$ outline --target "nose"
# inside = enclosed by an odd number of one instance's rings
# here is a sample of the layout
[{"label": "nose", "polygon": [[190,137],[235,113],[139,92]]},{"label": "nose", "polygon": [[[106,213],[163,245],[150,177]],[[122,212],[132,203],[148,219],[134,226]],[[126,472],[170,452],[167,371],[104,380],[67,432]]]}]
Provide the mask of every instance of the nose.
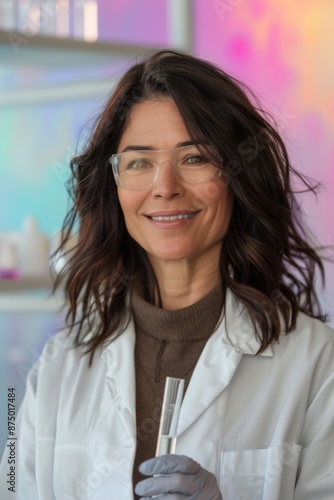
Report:
[{"label": "nose", "polygon": [[168,161],[164,161],[159,167],[156,179],[152,187],[152,195],[165,198],[170,198],[176,196],[180,196],[184,191],[182,180],[177,173],[172,163]]}]

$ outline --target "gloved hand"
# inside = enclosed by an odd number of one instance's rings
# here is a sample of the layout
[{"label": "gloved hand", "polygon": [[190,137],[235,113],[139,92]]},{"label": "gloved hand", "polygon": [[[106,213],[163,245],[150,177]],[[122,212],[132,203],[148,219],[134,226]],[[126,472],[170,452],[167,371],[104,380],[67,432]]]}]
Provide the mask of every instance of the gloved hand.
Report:
[{"label": "gloved hand", "polygon": [[177,455],[163,455],[148,460],[139,465],[139,470],[142,474],[150,476],[157,475],[139,482],[135,487],[135,491],[137,495],[141,496],[141,500],[149,500],[155,495],[159,495],[160,500],[183,500],[187,499],[196,500],[222,500],[222,495],[219,489],[216,478],[213,474],[203,468],[195,461],[185,456]]}]

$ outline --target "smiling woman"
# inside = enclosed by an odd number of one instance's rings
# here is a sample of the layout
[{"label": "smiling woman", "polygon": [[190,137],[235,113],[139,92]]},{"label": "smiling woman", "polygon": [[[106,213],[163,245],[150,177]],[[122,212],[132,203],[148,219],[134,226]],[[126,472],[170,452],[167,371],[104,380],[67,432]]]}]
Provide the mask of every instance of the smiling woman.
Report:
[{"label": "smiling woman", "polygon": [[[26,394],[18,421],[18,498],[28,500],[91,498],[95,500],[149,498],[223,500],[329,500],[334,490],[334,334],[324,325],[314,285],[316,269],[323,275],[322,259],[309,241],[292,188],[291,177],[297,176],[311,192],[315,188],[292,168],[283,140],[243,85],[213,65],[189,55],[164,50],[148,56],[126,72],[106,104],[84,152],[72,160],[72,181],[69,190],[74,203],[64,222],[61,248],[65,248],[75,224],[79,223],[78,241],[58,282],[64,278],[68,309],[68,329],[49,340],[37,365],[29,375]],[[154,458],[166,376],[184,379],[186,389],[180,412],[175,453]],[[6,484],[6,453],[1,467],[2,484]]]}]

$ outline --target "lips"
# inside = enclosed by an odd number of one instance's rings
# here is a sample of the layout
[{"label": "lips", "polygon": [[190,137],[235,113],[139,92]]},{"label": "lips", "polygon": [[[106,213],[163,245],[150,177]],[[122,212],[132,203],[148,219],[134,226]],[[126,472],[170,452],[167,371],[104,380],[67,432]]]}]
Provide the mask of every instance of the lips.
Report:
[{"label": "lips", "polygon": [[168,211],[163,211],[155,212],[148,214],[144,215],[155,225],[159,227],[167,227],[171,228],[176,227],[180,227],[187,223],[191,219],[195,217],[200,211],[189,211],[172,210]]},{"label": "lips", "polygon": [[195,213],[190,213],[188,214],[183,214],[171,216],[151,216],[152,221],[153,220],[160,221],[172,221],[177,220],[188,219],[195,216],[197,214]]},{"label": "lips", "polygon": [[156,212],[149,214],[145,216],[148,217],[152,220],[161,222],[165,221],[167,222],[181,220],[189,219],[195,216],[198,212],[199,211],[192,211],[194,212],[186,211],[167,211],[169,212],[163,211],[165,212]]}]

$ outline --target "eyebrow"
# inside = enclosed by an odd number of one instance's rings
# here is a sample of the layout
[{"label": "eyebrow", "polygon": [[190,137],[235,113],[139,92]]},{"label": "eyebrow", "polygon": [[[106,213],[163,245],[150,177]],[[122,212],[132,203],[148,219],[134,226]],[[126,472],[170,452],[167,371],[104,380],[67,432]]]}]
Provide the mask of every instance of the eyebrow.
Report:
[{"label": "eyebrow", "polygon": [[[122,153],[127,151],[140,150],[152,150],[152,151],[156,150],[155,148],[149,145],[129,145],[122,150]],[[185,141],[177,143],[175,147],[171,149],[181,148],[180,147],[195,145],[200,143],[200,141],[199,141],[187,140],[189,141]]]}]

